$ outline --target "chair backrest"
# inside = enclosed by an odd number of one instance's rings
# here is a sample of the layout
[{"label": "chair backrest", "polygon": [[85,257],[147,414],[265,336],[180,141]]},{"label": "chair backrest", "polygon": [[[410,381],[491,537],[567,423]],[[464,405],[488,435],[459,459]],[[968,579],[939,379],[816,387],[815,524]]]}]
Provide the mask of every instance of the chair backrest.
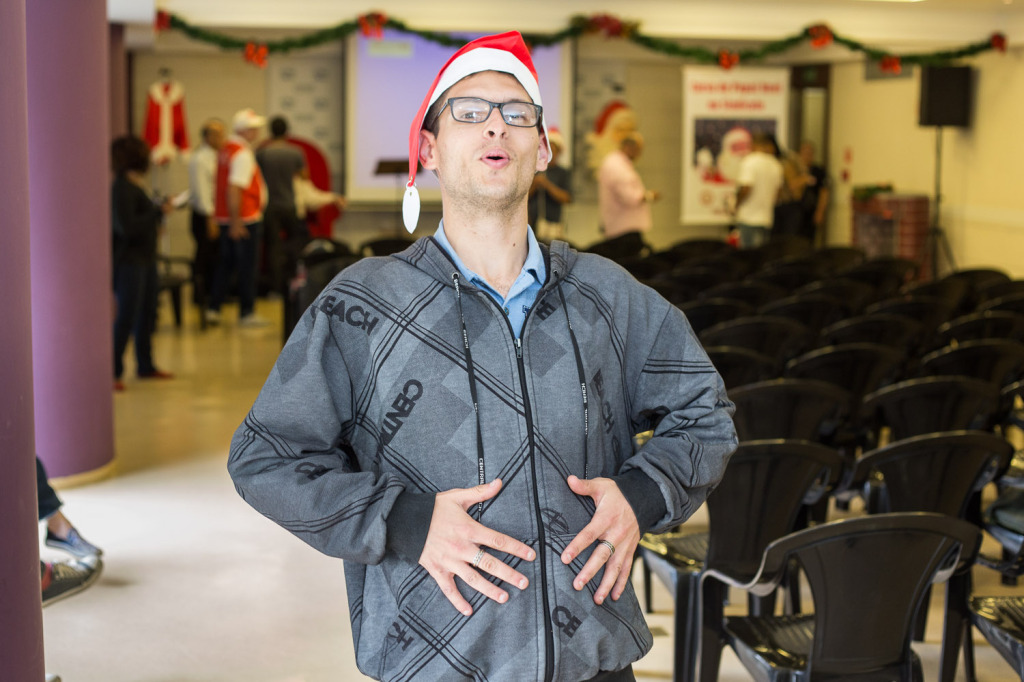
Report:
[{"label": "chair backrest", "polygon": [[704,349],[716,369],[722,377],[727,389],[736,387],[774,377],[776,366],[776,361],[770,357],[746,348],[727,346],[709,346]]},{"label": "chair backrest", "polygon": [[713,298],[697,300],[685,303],[677,303],[677,307],[683,311],[695,333],[699,333],[708,328],[717,324],[750,314],[753,309],[751,305],[745,302],[733,299],[725,299]]},{"label": "chair backrest", "polygon": [[867,283],[873,287],[879,299],[893,295],[916,275],[918,268],[918,264],[905,258],[891,257],[883,257],[869,260],[839,272],[840,276]]},{"label": "chair backrest", "polygon": [[996,417],[1000,406],[1000,393],[998,387],[989,382],[962,376],[940,376],[905,380],[865,395],[860,413],[877,427],[888,426],[891,432],[891,439],[895,440],[942,431],[975,429],[980,430],[988,428]]},{"label": "chair backrest", "polygon": [[976,295],[979,303],[1010,295],[1019,294],[1024,294],[1024,279],[1017,279],[1013,280],[994,281],[984,285],[976,290]]},{"label": "chair backrest", "polygon": [[975,341],[971,341],[937,350],[924,356],[921,361],[922,373],[930,375],[959,375],[973,377],[994,383],[1001,386],[1019,379],[1024,366],[1024,344],[1017,341],[1002,339],[986,339]]},{"label": "chair backrest", "polygon": [[909,664],[911,629],[919,605],[930,583],[947,580],[955,570],[970,565],[976,557],[982,534],[976,526],[958,519],[936,514],[883,514],[834,522],[799,531],[771,543],[765,554],[761,575],[781,575],[791,558],[797,558],[805,574],[813,596],[815,628],[809,666],[809,679],[848,679],[860,674]]},{"label": "chair backrest", "polygon": [[767,440],[741,443],[731,458],[721,481],[707,500],[709,520],[709,544],[705,566],[736,576],[752,577],[756,574],[763,552],[768,543],[792,531],[799,511],[805,499],[814,486],[824,481],[838,480],[843,468],[843,461],[838,453],[824,446],[807,442],[788,440]]},{"label": "chair backrest", "polygon": [[781,363],[808,348],[814,336],[809,329],[798,321],[789,318],[767,315],[748,315],[714,325],[702,331],[699,336],[702,343],[706,346],[730,346],[750,349],[772,358]]},{"label": "chair backrest", "polygon": [[975,431],[950,431],[908,438],[867,453],[857,461],[852,479],[855,483],[865,481],[876,471],[884,481],[889,512],[933,512],[959,517],[964,515],[972,495],[1007,466],[1014,449],[1006,440],[993,434]]},{"label": "chair backrest", "polygon": [[382,238],[376,239],[366,242],[359,247],[359,253],[364,256],[370,257],[375,256],[386,256],[401,252],[410,246],[414,241],[403,237],[395,237],[393,238]]},{"label": "chair backrest", "polygon": [[969,341],[988,339],[1007,339],[1024,341],[1024,314],[1007,311],[983,311],[958,317],[939,326],[935,334],[933,348],[941,348],[955,342],[959,344]]},{"label": "chair backrest", "polygon": [[822,330],[820,336],[822,342],[829,345],[852,343],[876,343],[900,350],[905,350],[917,341],[921,331],[921,323],[909,317],[902,315],[887,313],[875,313],[856,316],[832,324]]},{"label": "chair backrest", "polygon": [[979,306],[981,310],[997,310],[1014,312],[1024,314],[1024,293],[1016,293],[989,300]]},{"label": "chair backrest", "polygon": [[918,321],[926,333],[932,333],[941,324],[949,320],[953,308],[948,301],[934,296],[912,295],[904,295],[877,302],[867,307],[864,313],[886,313],[906,316]]},{"label": "chair backrest", "polygon": [[866,253],[862,248],[850,246],[830,246],[828,247],[823,247],[815,251],[814,256],[821,262],[827,271],[832,272],[846,269],[858,265],[866,260]]},{"label": "chair backrest", "polygon": [[725,298],[742,300],[757,308],[771,301],[781,299],[788,295],[787,291],[783,288],[771,283],[754,280],[742,280],[738,281],[729,281],[718,284],[703,292],[702,296],[709,298]]},{"label": "chair backrest", "polygon": [[729,390],[728,395],[736,406],[734,422],[740,441],[783,438],[816,441],[822,434],[823,427],[827,422],[838,423],[844,418],[850,407],[850,393],[834,384],[808,379],[779,378],[744,385]]},{"label": "chair backrest", "polygon": [[845,301],[827,295],[816,293],[799,293],[764,305],[758,309],[758,313],[785,317],[799,321],[816,333],[826,326],[843,318],[850,311]]},{"label": "chair backrest", "polygon": [[785,375],[797,378],[817,379],[835,384],[848,390],[857,405],[865,394],[878,388],[892,376],[903,357],[903,353],[892,348],[872,343],[848,343],[820,348],[793,359],[786,366]]}]

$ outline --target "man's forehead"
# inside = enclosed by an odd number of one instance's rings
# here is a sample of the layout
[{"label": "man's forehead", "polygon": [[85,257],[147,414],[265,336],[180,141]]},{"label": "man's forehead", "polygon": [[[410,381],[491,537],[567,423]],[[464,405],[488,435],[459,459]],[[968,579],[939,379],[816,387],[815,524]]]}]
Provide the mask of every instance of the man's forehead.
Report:
[{"label": "man's forehead", "polygon": [[466,76],[454,84],[449,90],[448,97],[461,96],[476,96],[478,90],[481,95],[487,94],[493,96],[492,90],[507,90],[510,98],[531,101],[533,100],[519,81],[511,74],[499,71],[483,71]]}]

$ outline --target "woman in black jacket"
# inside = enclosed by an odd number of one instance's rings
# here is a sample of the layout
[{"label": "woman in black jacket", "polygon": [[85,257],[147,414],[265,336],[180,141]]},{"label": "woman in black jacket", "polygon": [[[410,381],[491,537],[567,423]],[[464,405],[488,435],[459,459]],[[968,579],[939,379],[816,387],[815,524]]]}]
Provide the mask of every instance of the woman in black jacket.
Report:
[{"label": "woman in black jacket", "polygon": [[143,378],[172,378],[172,374],[157,369],[153,364],[151,352],[151,337],[155,322],[158,288],[157,255],[157,241],[164,214],[171,209],[170,201],[155,203],[145,190],[145,175],[149,167],[149,147],[142,139],[129,135],[114,139],[111,148],[112,163],[115,174],[111,196],[112,206],[114,290],[117,302],[117,311],[114,326],[114,390],[124,390],[122,376],[124,368],[123,357],[129,338],[134,336],[138,377]]}]

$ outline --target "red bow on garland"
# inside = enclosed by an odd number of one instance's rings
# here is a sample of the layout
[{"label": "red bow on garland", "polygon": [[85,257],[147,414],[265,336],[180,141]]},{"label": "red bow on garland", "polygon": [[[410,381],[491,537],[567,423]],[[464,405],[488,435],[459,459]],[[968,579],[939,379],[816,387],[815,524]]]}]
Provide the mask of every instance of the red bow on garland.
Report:
[{"label": "red bow on garland", "polygon": [[171,29],[171,13],[162,10],[157,12],[155,22],[155,30],[159,32]]},{"label": "red bow on garland", "polygon": [[821,24],[812,26],[808,30],[808,34],[811,40],[811,44],[813,48],[818,49],[826,47],[832,43],[834,37],[832,31],[827,25]]},{"label": "red bow on garland", "polygon": [[264,44],[257,44],[253,42],[249,42],[246,46],[245,50],[244,57],[247,62],[255,65],[261,68],[265,68],[267,63],[268,51],[268,47]]},{"label": "red bow on garland", "polygon": [[1001,33],[996,33],[991,36],[990,44],[993,49],[1002,53],[1005,53],[1007,48],[1007,40],[1005,35]]},{"label": "red bow on garland", "polygon": [[588,22],[588,30],[592,32],[600,32],[606,37],[621,37],[625,36],[625,25],[623,21],[612,15],[607,14],[593,15]]},{"label": "red bow on garland", "polygon": [[388,20],[384,13],[374,12],[359,17],[358,19],[361,29],[362,35],[368,38],[381,39],[383,28]]},{"label": "red bow on garland", "polygon": [[891,55],[881,58],[880,67],[881,71],[898,75],[902,70],[901,60],[899,56]]},{"label": "red bow on garland", "polygon": [[725,50],[720,50],[718,57],[718,64],[724,69],[728,70],[739,63],[740,59],[738,53]]}]

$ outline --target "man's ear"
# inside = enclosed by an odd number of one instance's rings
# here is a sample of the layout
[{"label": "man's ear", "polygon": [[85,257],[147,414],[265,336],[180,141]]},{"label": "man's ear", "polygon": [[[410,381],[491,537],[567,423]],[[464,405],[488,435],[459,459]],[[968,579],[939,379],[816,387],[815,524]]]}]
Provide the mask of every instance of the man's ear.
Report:
[{"label": "man's ear", "polygon": [[549,164],[550,158],[549,147],[546,134],[541,134],[539,137],[539,142],[536,172],[541,172],[546,170]]},{"label": "man's ear", "polygon": [[435,171],[437,170],[437,145],[436,136],[428,130],[424,129],[419,132],[419,145],[418,160],[424,169]]}]

